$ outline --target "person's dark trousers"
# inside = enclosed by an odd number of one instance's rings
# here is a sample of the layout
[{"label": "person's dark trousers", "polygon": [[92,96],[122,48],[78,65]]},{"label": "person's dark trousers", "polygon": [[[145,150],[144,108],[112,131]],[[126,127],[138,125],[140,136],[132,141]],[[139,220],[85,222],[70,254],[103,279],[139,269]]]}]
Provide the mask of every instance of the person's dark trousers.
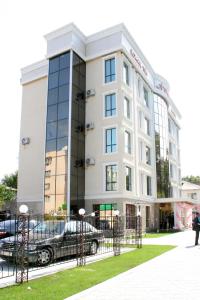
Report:
[{"label": "person's dark trousers", "polygon": [[199,230],[196,230],[195,243],[195,245],[198,245],[199,235]]}]

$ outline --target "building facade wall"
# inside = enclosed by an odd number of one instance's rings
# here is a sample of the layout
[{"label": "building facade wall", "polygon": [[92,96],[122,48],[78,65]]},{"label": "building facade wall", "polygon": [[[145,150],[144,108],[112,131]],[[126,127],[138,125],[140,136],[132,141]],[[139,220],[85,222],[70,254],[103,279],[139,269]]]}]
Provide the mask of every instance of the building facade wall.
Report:
[{"label": "building facade wall", "polygon": [[[96,206],[106,203],[113,204],[113,209],[119,209],[122,213],[126,213],[128,208],[135,213],[142,212],[146,226],[154,226],[159,217],[154,211],[154,201],[159,198],[157,186],[158,174],[155,137],[155,95],[161,98],[166,107],[165,121],[166,125],[166,136],[165,153],[169,161],[169,179],[171,186],[171,197],[180,196],[180,152],[178,135],[180,114],[169,95],[169,86],[166,80],[154,72],[151,66],[123,24],[114,27],[88,37],[85,37],[75,25],[71,24],[47,35],[47,60],[23,69],[22,76],[23,91],[22,125],[21,136],[32,136],[37,136],[37,145],[31,143],[20,150],[19,184],[18,201],[21,202],[26,198],[32,201],[44,201],[44,176],[49,181],[49,169],[44,170],[45,134],[47,107],[47,78],[34,81],[37,77],[44,76],[53,77],[52,72],[48,73],[48,62],[67,52],[73,53],[86,63],[86,85],[82,86],[81,93],[85,91],[86,98],[76,110],[80,91],[72,80],[79,80],[83,73],[76,70],[76,65],[71,70],[71,94],[69,91],[69,120],[68,145],[73,156],[67,155],[68,159],[63,161],[62,166],[68,169],[68,176],[63,181],[66,186],[66,179],[68,192],[64,189],[62,202],[71,202],[71,207],[76,204],[85,205],[87,211],[92,212]],[[106,111],[106,99],[115,98],[115,114],[109,115]],[[107,66],[115,69],[114,79],[106,83],[105,76]],[[86,111],[82,110],[81,122],[73,119],[81,106],[83,102]],[[31,169],[31,174],[38,177],[33,185],[27,177],[29,165]],[[115,141],[113,151],[105,149],[110,149],[106,138],[110,139],[110,134]],[[81,186],[83,182],[77,173],[84,173],[85,186]],[[77,128],[84,126],[84,132],[77,134]],[[85,151],[80,151],[79,145],[83,145],[85,139]],[[31,156],[36,164],[31,167]],[[63,175],[54,173],[54,177],[58,175],[66,176],[66,171]],[[26,118],[28,114],[32,114],[30,120]],[[105,182],[112,177],[113,182]],[[92,95],[88,95],[88,91],[93,91]],[[41,110],[36,114],[36,108]],[[56,190],[56,184],[52,183]],[[26,158],[25,149],[28,153]],[[52,182],[45,182],[46,185]],[[79,165],[82,160],[83,165]]]},{"label": "building facade wall", "polygon": [[[19,162],[18,187],[18,204],[27,203],[31,209],[40,213],[43,211],[44,199],[44,159],[45,139],[46,129],[44,125],[46,121],[46,112],[47,90],[47,77],[45,77],[23,85],[22,106],[21,128],[20,137]],[[26,137],[30,138],[30,144],[22,145],[22,139]]]}]

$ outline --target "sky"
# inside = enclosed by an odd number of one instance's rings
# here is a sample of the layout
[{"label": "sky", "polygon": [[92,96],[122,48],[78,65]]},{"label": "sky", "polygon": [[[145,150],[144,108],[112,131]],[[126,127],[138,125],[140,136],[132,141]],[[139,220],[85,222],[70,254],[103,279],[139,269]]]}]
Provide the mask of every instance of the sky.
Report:
[{"label": "sky", "polygon": [[20,83],[20,69],[45,58],[46,50],[46,42],[43,36],[48,33],[71,22],[75,23],[86,36],[123,22],[137,43],[155,71],[167,79],[171,87],[170,92],[171,97],[182,114],[180,139],[182,175],[200,175],[200,136],[198,131],[200,127],[200,96],[197,92],[200,85],[200,20],[199,16],[200,6],[200,0],[125,0],[121,1],[113,0],[103,0],[99,1],[91,0],[78,0],[74,1],[68,0],[8,0],[0,2],[0,120],[0,179],[6,174],[14,173],[18,166],[18,159],[20,127],[22,89]]}]

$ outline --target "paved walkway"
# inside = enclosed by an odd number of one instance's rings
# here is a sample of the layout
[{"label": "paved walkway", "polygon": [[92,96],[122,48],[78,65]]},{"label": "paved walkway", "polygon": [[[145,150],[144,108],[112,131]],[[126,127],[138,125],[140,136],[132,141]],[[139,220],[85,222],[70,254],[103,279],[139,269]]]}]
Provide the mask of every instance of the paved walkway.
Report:
[{"label": "paved walkway", "polygon": [[183,300],[200,299],[200,246],[194,247],[194,237],[195,233],[192,231],[185,231],[187,232],[176,233],[165,237],[153,239],[145,239],[142,241],[146,244],[162,244],[177,245],[178,247],[141,265],[93,287],[71,297],[67,298],[67,300],[140,300]]}]

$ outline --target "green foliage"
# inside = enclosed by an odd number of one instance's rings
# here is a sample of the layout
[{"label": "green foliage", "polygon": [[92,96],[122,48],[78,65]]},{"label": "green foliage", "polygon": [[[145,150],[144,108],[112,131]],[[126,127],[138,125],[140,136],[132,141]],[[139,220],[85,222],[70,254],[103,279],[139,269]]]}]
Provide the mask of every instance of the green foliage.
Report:
[{"label": "green foliage", "polygon": [[195,176],[192,175],[184,177],[183,176],[182,180],[193,183],[199,185],[200,185],[200,176]]},{"label": "green foliage", "polygon": [[0,206],[4,204],[6,202],[10,201],[16,197],[16,191],[12,189],[7,187],[4,185],[0,185]]},{"label": "green foliage", "polygon": [[17,189],[17,184],[18,172],[16,171],[17,172],[7,175],[5,175],[1,182],[4,185],[8,187],[10,187],[16,189]]},{"label": "green foliage", "polygon": [[174,248],[174,246],[156,245],[146,245],[141,248],[121,255],[119,256],[113,257],[78,268],[71,269],[31,281],[22,285],[3,288],[0,290],[1,299],[8,300],[14,299],[17,300],[23,300],[27,299],[32,300],[61,300],[84,290],[102,282],[145,262]]}]

